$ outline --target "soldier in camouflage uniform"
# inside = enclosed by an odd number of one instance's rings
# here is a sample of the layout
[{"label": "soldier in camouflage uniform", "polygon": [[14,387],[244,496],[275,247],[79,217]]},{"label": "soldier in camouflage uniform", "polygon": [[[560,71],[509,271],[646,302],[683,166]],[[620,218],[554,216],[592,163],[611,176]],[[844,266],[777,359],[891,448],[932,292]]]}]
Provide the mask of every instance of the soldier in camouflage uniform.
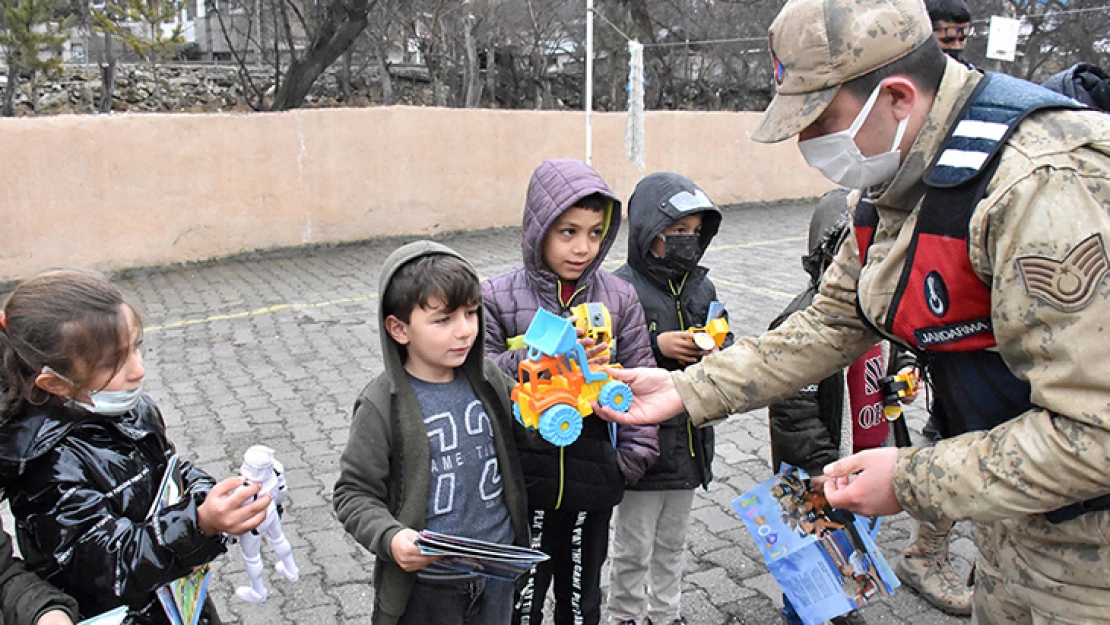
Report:
[{"label": "soldier in camouflage uniform", "polygon": [[[604,418],[624,423],[656,423],[686,410],[697,425],[764,405],[847,365],[882,337],[916,348],[930,363],[935,391],[965,432],[926,449],[871,449],[826,467],[828,498],[833,505],[866,514],[893,514],[902,510],[924,521],[972,520],[980,553],[975,571],[973,617],[975,623],[1106,623],[1110,615],[1110,395],[1110,361],[1104,353],[1110,326],[1110,262],[1103,242],[1110,230],[1110,118],[1101,112],[1067,109],[1067,100],[1019,118],[1009,130],[965,117],[965,104],[979,102],[979,85],[1017,83],[1016,79],[981,74],[945,57],[936,44],[921,0],[789,0],[769,31],[779,93],[752,134],[756,141],[781,141],[798,134],[803,155],[829,177],[861,190],[851,235],[826,273],[814,303],[771,332],[745,340],[678,373],[647,369],[613,372],[631,385],[637,397],[626,416],[602,409]],[[918,235],[917,227],[945,215],[946,207],[921,208],[943,185],[942,172],[978,171],[988,161],[997,166],[964,217],[947,224],[964,233],[954,237]],[[897,328],[898,312],[911,305],[943,317],[948,310],[973,304],[963,293],[979,285],[987,316],[910,334]],[[924,248],[954,242],[969,276],[950,297],[931,276],[911,274]],[[968,367],[937,368],[951,353],[938,348],[982,340]],[[1008,413],[995,403],[953,402],[965,398],[1009,399],[1018,409]],[[979,384],[986,372],[999,373],[1005,385]],[[846,135],[858,150],[828,149]],[[1030,85],[1018,89],[1034,100],[1046,97]],[[993,143],[998,151],[978,153],[976,145]]]}]

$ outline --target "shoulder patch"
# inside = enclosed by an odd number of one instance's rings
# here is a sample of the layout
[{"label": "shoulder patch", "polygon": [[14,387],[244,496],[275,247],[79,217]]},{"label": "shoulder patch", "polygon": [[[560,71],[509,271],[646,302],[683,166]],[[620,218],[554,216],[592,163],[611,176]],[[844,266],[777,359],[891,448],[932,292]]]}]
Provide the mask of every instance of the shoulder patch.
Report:
[{"label": "shoulder patch", "polygon": [[1060,260],[1040,255],[1023,255],[1016,258],[1015,262],[1028,294],[1044,301],[1058,310],[1069,313],[1081,310],[1089,304],[1103,278],[1110,269],[1110,265],[1100,232],[1088,237],[1075,246]]}]

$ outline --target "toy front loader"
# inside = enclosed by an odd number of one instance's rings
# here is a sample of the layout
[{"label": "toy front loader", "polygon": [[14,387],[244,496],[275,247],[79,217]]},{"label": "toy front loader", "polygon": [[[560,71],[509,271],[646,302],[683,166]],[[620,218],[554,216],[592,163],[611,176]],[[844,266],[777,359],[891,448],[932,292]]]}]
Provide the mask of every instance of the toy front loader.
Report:
[{"label": "toy front loader", "polygon": [[626,384],[613,379],[603,370],[591,370],[584,348],[578,341],[574,325],[568,320],[540,308],[522,339],[528,348],[528,358],[522,361],[518,369],[518,381],[512,391],[514,417],[527,428],[539,430],[544,439],[558,446],[566,446],[576,441],[582,430],[582,419],[592,414],[590,400],[596,400],[601,405],[623,412],[628,410],[634,396]]}]

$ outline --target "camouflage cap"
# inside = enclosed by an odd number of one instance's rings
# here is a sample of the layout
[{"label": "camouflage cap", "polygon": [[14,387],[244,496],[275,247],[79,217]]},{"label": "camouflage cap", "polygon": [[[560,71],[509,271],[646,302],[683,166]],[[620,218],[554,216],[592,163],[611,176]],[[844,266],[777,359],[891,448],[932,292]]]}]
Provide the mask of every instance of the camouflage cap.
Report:
[{"label": "camouflage cap", "polygon": [[816,120],[836,95],[841,85],[901,58],[923,44],[933,35],[930,21],[922,0],[789,0],[769,28],[769,45],[778,92],[751,135],[753,140],[765,143],[779,142],[796,135]]}]

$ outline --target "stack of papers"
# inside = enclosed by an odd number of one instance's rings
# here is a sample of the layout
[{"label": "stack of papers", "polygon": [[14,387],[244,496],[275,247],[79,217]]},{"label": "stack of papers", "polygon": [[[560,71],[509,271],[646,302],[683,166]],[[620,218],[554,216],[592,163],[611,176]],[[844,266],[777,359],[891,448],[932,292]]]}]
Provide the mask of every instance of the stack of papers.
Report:
[{"label": "stack of papers", "polygon": [[528,571],[535,565],[548,559],[549,556],[539,551],[513,545],[505,545],[429,531],[421,531],[416,542],[423,554],[444,556],[436,563],[437,568],[463,573],[479,574],[492,578],[513,581]]}]

